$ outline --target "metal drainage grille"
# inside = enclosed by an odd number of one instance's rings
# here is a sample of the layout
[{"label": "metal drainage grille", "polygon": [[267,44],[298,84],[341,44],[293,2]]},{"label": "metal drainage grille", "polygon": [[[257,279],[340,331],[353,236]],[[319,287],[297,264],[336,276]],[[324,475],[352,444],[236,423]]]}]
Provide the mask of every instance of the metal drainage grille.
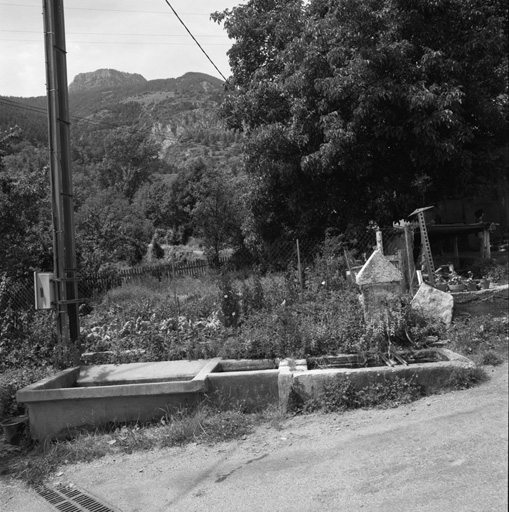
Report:
[{"label": "metal drainage grille", "polygon": [[64,512],[121,512],[116,509],[107,506],[100,502],[95,498],[75,488],[69,488],[63,487],[56,489],[51,489],[43,485],[35,487],[35,491],[42,497],[54,506],[58,510]]}]

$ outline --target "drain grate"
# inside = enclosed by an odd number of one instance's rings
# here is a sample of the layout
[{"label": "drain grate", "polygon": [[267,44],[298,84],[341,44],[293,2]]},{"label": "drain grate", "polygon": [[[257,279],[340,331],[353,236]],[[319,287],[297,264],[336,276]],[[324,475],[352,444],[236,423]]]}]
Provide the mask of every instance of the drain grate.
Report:
[{"label": "drain grate", "polygon": [[120,511],[102,503],[95,498],[83,491],[73,488],[61,487],[57,489],[51,489],[44,485],[35,487],[35,491],[58,510],[64,512],[120,512]]}]

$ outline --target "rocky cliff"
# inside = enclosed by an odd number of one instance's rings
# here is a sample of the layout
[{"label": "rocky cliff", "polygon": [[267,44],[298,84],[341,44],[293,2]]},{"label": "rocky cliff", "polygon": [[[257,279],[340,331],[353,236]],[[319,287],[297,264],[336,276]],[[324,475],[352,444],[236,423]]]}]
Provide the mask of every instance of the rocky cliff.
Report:
[{"label": "rocky cliff", "polygon": [[135,73],[131,73],[123,72],[111,69],[102,69],[92,72],[78,74],[69,86],[69,93],[88,91],[94,89],[110,87],[127,86],[146,83],[147,81],[142,75]]}]

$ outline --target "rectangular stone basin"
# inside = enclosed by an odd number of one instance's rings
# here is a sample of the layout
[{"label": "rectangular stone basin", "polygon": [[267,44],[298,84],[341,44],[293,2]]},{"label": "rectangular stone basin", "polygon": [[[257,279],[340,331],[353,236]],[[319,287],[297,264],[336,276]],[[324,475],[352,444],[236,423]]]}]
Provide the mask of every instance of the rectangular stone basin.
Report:
[{"label": "rectangular stone basin", "polygon": [[[299,361],[286,360],[281,363],[278,379],[279,402],[283,409],[287,410],[291,405],[292,400],[303,403],[319,395],[323,390],[325,385],[333,378],[347,379],[355,389],[359,390],[375,383],[391,382],[397,378],[411,381],[420,386],[427,392],[432,392],[449,387],[451,373],[456,372],[468,372],[474,365],[470,360],[450,350],[443,348],[432,348],[414,351],[414,361],[419,361],[421,355],[429,362],[415,362],[406,365],[384,366],[378,366],[359,368],[342,367],[310,370]],[[334,359],[348,358],[348,356],[340,356]]]},{"label": "rectangular stone basin", "polygon": [[[435,352],[431,362],[392,367],[308,369],[306,360],[294,361],[290,359],[279,361],[222,360],[218,358],[210,360],[156,362],[86,366],[71,368],[18,391],[16,400],[27,405],[31,437],[38,440],[69,436],[75,428],[95,427],[113,422],[148,421],[159,418],[177,408],[190,406],[204,400],[241,405],[243,410],[261,408],[271,404],[279,404],[283,410],[288,408],[290,394],[298,394],[304,400],[319,393],[329,378],[340,375],[350,379],[357,388],[398,377],[412,380],[425,388],[438,388],[446,385],[451,372],[471,368],[471,361],[446,349],[427,349]],[[351,356],[337,356],[333,359],[343,359]]]},{"label": "rectangular stone basin", "polygon": [[27,404],[31,436],[35,439],[42,439],[64,436],[76,427],[93,427],[111,422],[146,421],[163,416],[167,412],[176,407],[188,406],[200,399],[207,390],[206,376],[218,366],[219,359],[197,361],[177,361],[157,363],[139,363],[120,365],[105,365],[77,367],[65,370],[57,374],[18,391],[16,400]]},{"label": "rectangular stone basin", "polygon": [[17,400],[27,405],[31,437],[39,440],[70,435],[73,429],[98,426],[114,422],[140,421],[144,422],[159,418],[177,408],[190,406],[204,399],[206,395],[213,399],[220,394],[222,399],[242,401],[252,405],[277,400],[277,364],[273,361],[225,361],[217,358],[210,360],[153,362],[123,364],[117,365],[110,364],[70,368],[18,391]]}]

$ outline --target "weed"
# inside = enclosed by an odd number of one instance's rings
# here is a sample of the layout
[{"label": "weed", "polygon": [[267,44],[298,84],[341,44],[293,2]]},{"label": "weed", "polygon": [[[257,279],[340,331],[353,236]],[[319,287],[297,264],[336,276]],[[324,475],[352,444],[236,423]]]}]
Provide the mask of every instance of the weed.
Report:
[{"label": "weed", "polygon": [[221,310],[225,327],[237,327],[240,320],[240,298],[238,293],[235,289],[229,275],[225,273],[222,275],[220,283],[221,303]]},{"label": "weed", "polygon": [[248,415],[237,409],[222,410],[205,402],[197,406],[186,409],[180,409],[166,414],[159,420],[149,423],[112,424],[103,426],[91,432],[73,433],[72,439],[33,444],[25,443],[24,450],[20,456],[8,461],[8,473],[31,484],[41,483],[63,463],[87,462],[110,454],[121,453],[131,453],[136,451],[183,445],[190,442],[216,443],[238,438],[248,434],[256,423],[263,419],[262,415]]},{"label": "weed", "polygon": [[471,317],[456,320],[447,334],[450,340],[450,349],[465,355],[480,364],[491,364],[489,363],[482,363],[486,356],[488,361],[495,355],[502,360],[507,360],[508,356],[508,329],[509,323],[507,318],[494,318],[488,315]]},{"label": "weed", "polygon": [[375,407],[380,408],[396,407],[402,404],[413,402],[423,396],[423,389],[413,381],[396,377],[395,379],[381,382],[376,382],[367,386],[357,389],[347,377],[339,375],[327,380],[324,384],[321,392],[317,397],[307,400],[303,405],[303,411],[308,412],[318,410],[327,413],[344,411],[350,409]]},{"label": "weed", "polygon": [[490,350],[483,354],[481,361],[482,366],[483,365],[487,365],[496,366],[503,364],[503,359],[498,356],[495,352]]},{"label": "weed", "polygon": [[447,381],[443,387],[444,389],[461,390],[467,389],[487,381],[489,377],[485,370],[479,366],[474,366],[468,369],[460,368],[456,368],[452,370]]}]

